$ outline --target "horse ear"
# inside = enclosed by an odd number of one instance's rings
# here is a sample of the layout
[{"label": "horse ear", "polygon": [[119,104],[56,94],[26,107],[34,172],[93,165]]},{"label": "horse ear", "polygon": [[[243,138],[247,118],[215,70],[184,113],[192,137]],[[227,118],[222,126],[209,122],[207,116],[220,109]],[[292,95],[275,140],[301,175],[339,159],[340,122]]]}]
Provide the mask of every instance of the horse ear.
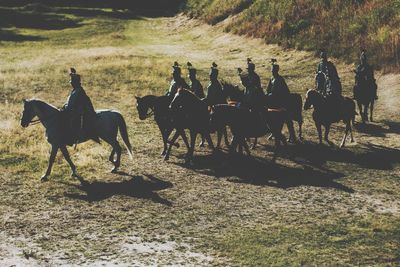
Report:
[{"label": "horse ear", "polygon": [[27,100],[25,99],[23,99],[23,103],[26,104],[27,102]]},{"label": "horse ear", "polygon": [[135,98],[138,102],[141,98],[137,96],[136,97],[135,95]]}]

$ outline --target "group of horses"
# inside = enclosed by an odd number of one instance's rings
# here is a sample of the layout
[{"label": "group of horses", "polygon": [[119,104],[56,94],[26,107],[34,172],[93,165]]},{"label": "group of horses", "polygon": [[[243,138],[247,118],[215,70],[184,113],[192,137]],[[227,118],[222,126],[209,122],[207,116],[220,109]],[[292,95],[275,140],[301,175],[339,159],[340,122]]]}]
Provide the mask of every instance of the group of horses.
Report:
[{"label": "group of horses", "polygon": [[[289,141],[293,142],[297,141],[292,121],[298,122],[298,139],[302,140],[302,126],[303,122],[302,109],[307,110],[313,107],[313,117],[318,133],[320,145],[322,141],[322,125],[325,129],[324,140],[332,145],[328,137],[331,124],[342,120],[346,126],[345,132],[340,147],[344,146],[349,133],[353,143],[352,129],[351,125],[357,114],[354,101],[350,98],[343,97],[341,105],[334,110],[325,97],[314,88],[307,91],[304,104],[300,95],[295,93],[289,95],[287,109],[266,109],[261,114],[235,104],[241,101],[244,93],[238,87],[228,83],[222,82],[223,93],[227,100],[225,104],[209,106],[204,99],[200,99],[187,89],[179,89],[171,102],[170,96],[159,96],[149,95],[136,98],[138,114],[140,121],[153,116],[162,135],[163,145],[162,156],[168,161],[173,146],[179,146],[177,139],[181,136],[187,148],[186,162],[192,164],[196,141],[196,137],[200,134],[202,138],[201,146],[206,141],[214,152],[220,148],[223,136],[230,153],[246,151],[250,156],[250,149],[248,144],[249,138],[255,138],[252,148],[256,146],[257,138],[267,135],[275,140],[274,151],[274,159],[276,158],[279,147],[287,142],[286,138],[282,133],[283,127],[286,123],[289,131]],[[21,127],[27,127],[31,124],[41,123],[45,128],[48,141],[52,147],[47,170],[41,178],[43,182],[48,179],[58,150],[60,150],[70,166],[73,176],[78,177],[75,166],[71,160],[63,136],[63,124],[61,111],[55,107],[40,100],[33,99],[24,101],[24,108],[21,120]],[[111,172],[116,172],[120,166],[121,148],[117,140],[118,130],[132,160],[132,147],[129,141],[125,120],[119,112],[114,110],[98,110],[95,125],[95,131],[100,138],[112,146],[112,151],[108,159],[114,166]],[[217,144],[215,148],[210,134],[217,132]],[[232,135],[231,143],[228,139],[227,128],[229,128]],[[190,136],[190,143],[184,131],[189,130]],[[85,142],[91,138],[87,137],[78,142]],[[175,130],[171,140],[170,135]],[[364,122],[366,117],[362,116]]]}]

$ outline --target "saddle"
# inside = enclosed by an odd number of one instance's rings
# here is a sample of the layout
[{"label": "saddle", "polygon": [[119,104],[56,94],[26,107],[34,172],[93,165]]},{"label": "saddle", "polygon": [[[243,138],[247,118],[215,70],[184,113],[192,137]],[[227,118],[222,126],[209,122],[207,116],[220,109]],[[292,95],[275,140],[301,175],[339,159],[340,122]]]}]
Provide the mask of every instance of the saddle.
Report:
[{"label": "saddle", "polygon": [[89,114],[85,113],[81,114],[77,114],[73,112],[61,111],[61,128],[63,135],[63,139],[66,144],[71,145],[79,143],[91,139],[99,143],[101,143],[95,131],[96,114]]}]

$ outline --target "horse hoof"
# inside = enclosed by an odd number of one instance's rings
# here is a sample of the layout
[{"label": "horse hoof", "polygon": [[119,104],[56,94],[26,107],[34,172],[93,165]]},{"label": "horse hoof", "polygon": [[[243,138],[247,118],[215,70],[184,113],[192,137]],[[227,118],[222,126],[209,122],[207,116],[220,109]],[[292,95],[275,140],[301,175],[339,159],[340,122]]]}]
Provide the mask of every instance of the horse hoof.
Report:
[{"label": "horse hoof", "polygon": [[164,156],[164,161],[168,161],[169,160],[169,156],[167,155]]},{"label": "horse hoof", "polygon": [[41,182],[47,182],[49,180],[47,175],[43,175],[41,178]]},{"label": "horse hoof", "polygon": [[199,146],[201,148],[205,147],[205,144],[204,143],[200,143]]},{"label": "horse hoof", "polygon": [[115,166],[113,169],[112,167],[111,173],[117,173],[118,171],[118,170]]}]

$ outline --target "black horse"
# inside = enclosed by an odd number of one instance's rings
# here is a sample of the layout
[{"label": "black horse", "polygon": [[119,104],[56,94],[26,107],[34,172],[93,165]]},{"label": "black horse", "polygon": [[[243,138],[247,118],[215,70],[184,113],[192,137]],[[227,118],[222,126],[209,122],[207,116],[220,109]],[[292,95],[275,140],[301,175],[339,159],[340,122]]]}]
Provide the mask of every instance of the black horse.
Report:
[{"label": "black horse", "polygon": [[205,138],[214,152],[215,149],[210,136],[209,124],[210,114],[208,108],[208,106],[205,101],[200,99],[190,91],[185,89],[179,89],[169,107],[174,125],[177,130],[175,134],[172,138],[169,144],[165,157],[166,161],[169,157],[172,145],[180,135],[179,133],[184,131],[184,129],[188,129],[190,133],[190,144],[188,152],[186,156],[186,162],[192,164],[193,157],[196,138],[199,133]]},{"label": "black horse", "polygon": [[254,138],[261,137],[271,132],[275,140],[275,150],[274,159],[276,158],[277,152],[282,141],[286,145],[286,139],[282,133],[282,129],[287,117],[286,111],[278,110],[266,110],[265,114],[261,115],[259,113],[251,112],[249,109],[225,104],[213,106],[213,110],[211,114],[210,123],[210,127],[212,131],[224,125],[229,126],[233,135],[233,139],[230,148],[230,152],[234,152],[238,146],[243,146],[245,149],[248,155],[251,155],[245,138]]},{"label": "black horse", "polygon": [[375,96],[374,87],[377,85],[373,82],[371,82],[365,81],[356,71],[355,80],[355,85],[353,88],[354,97],[357,102],[357,103],[362,121],[364,123],[369,120],[368,119],[368,108],[370,108],[370,120],[372,123],[373,119],[373,112],[374,108]]},{"label": "black horse", "polygon": [[[295,137],[295,133],[293,127],[292,121],[297,121],[299,129],[298,137],[301,141],[303,139],[302,134],[302,127],[303,123],[302,108],[303,105],[301,95],[296,93],[291,93],[289,96],[287,106],[287,111],[288,119],[286,123],[288,128],[289,133],[290,135],[289,140],[294,142],[296,138]],[[230,99],[232,103],[237,103],[242,101],[244,95],[243,91],[238,88],[240,87],[224,82],[222,84],[223,88],[224,96]],[[256,145],[257,139],[254,140],[253,149]],[[271,135],[269,138],[273,137]]]},{"label": "black horse", "polygon": [[347,136],[350,131],[351,142],[354,142],[352,131],[351,123],[354,119],[355,115],[357,114],[355,110],[355,104],[353,100],[347,97],[340,98],[335,101],[333,106],[331,98],[331,100],[320,93],[317,90],[311,89],[306,92],[306,100],[304,104],[304,110],[309,110],[313,105],[314,109],[312,116],[314,120],[318,133],[319,139],[319,143],[322,144],[322,126],[326,127],[325,128],[325,134],[324,138],[326,142],[332,145],[328,138],[329,133],[331,124],[342,120],[346,125],[345,133],[342,141],[340,147],[344,147]]},{"label": "black horse", "polygon": [[[164,148],[161,154],[162,156],[166,156],[167,150],[168,138],[175,127],[173,126],[172,118],[169,107],[171,100],[168,96],[160,96],[148,95],[143,97],[136,97],[137,103],[136,108],[137,108],[140,120],[144,120],[149,117],[153,115],[162,136]],[[178,131],[177,134],[181,136],[188,150],[189,150],[189,144],[188,140],[184,131]],[[173,145],[180,146],[174,142]]]}]

